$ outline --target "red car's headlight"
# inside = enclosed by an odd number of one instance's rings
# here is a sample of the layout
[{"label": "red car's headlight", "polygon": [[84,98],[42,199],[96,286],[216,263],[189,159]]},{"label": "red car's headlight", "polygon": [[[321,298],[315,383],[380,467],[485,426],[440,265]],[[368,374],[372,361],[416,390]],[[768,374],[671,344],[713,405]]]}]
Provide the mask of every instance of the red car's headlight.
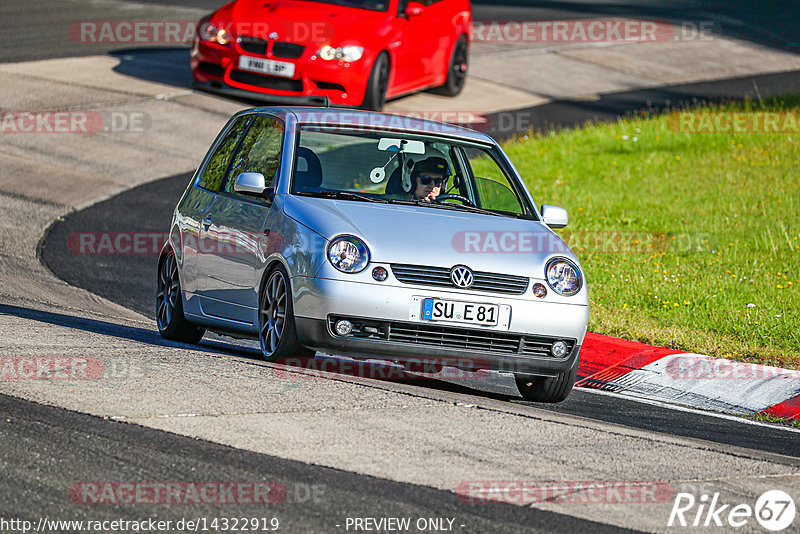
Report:
[{"label": "red car's headlight", "polygon": [[199,37],[203,40],[217,43],[223,45],[227,45],[232,38],[231,34],[225,29],[216,27],[213,23],[205,22],[200,25],[198,33]]},{"label": "red car's headlight", "polygon": [[364,49],[363,47],[351,45],[335,48],[329,45],[325,45],[316,53],[322,60],[340,60],[348,62],[356,61],[362,57]]}]

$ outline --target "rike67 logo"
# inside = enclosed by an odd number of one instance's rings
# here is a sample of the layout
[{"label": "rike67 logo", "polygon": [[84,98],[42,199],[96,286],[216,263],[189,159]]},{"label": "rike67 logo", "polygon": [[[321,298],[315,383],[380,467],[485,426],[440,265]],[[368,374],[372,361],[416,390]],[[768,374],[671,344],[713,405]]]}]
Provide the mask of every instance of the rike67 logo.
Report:
[{"label": "rike67 logo", "polygon": [[750,524],[753,518],[765,529],[776,532],[784,530],[793,524],[796,512],[795,503],[791,496],[780,490],[771,490],[762,494],[757,500],[753,508],[748,504],[736,504],[724,503],[720,498],[720,493],[715,493],[711,496],[704,494],[697,498],[691,493],[677,493],[668,521],[667,527],[715,527],[740,528]]}]

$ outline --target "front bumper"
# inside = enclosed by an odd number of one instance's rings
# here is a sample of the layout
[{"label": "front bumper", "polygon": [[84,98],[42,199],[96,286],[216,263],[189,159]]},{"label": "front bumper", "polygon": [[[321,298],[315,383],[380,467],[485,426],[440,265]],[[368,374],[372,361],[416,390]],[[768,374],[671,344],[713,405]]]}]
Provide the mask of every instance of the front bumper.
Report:
[{"label": "front bumper", "polygon": [[[360,106],[363,102],[370,67],[363,57],[359,62],[324,61],[315,57],[315,51],[307,48],[301,57],[288,59],[244,52],[235,47],[222,47],[201,42],[195,44],[192,54],[191,65],[195,87],[226,95],[286,104],[308,104],[317,105],[325,102],[326,97],[331,104],[339,106]],[[238,63],[241,56],[292,63],[296,66],[294,76],[287,78],[239,70]]]},{"label": "front bumper", "polygon": [[[449,365],[545,376],[554,376],[571,368],[576,364],[588,322],[588,306],[536,301],[526,297],[404,286],[302,277],[294,277],[292,283],[298,339],[300,343],[316,350],[353,357],[399,360],[419,359],[432,360]],[[420,296],[474,302],[488,302],[511,306],[510,324],[507,329],[488,328],[476,326],[434,323],[411,318],[412,298]],[[341,336],[334,333],[332,323],[341,317],[368,325],[377,332],[373,335]],[[558,340],[566,341],[570,349],[566,356],[558,359],[545,349]]]}]

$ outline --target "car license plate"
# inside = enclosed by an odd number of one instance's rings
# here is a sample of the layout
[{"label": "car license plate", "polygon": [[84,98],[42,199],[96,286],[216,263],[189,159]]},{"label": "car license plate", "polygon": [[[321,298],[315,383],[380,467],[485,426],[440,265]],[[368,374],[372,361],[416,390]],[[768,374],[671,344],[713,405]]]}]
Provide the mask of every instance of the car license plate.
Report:
[{"label": "car license plate", "polygon": [[421,319],[431,321],[455,322],[491,326],[497,326],[500,314],[500,306],[492,304],[463,302],[433,298],[424,298],[422,302]]},{"label": "car license plate", "polygon": [[295,64],[288,62],[277,61],[246,56],[240,56],[239,61],[239,69],[248,71],[280,76],[289,78],[294,76],[295,70]]}]

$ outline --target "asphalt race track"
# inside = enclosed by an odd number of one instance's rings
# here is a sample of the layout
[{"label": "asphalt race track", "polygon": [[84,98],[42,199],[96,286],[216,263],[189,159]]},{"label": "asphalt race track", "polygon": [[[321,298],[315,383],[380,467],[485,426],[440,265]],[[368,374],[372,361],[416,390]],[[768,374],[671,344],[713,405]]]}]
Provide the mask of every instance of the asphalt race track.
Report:
[{"label": "asphalt race track", "polygon": [[[108,473],[119,479],[203,481],[213,480],[268,481],[279,484],[286,490],[284,499],[265,508],[239,503],[224,508],[227,517],[279,517],[281,532],[323,532],[345,522],[345,517],[370,517],[379,509],[382,515],[394,517],[453,517],[472,532],[579,532],[625,532],[621,529],[552,512],[499,503],[479,506],[466,506],[450,492],[384,480],[249,452],[141,427],[108,422],[98,418],[50,407],[38,405],[0,395],[0,411],[9,421],[0,427],[5,466],[2,481],[3,501],[0,505],[0,517],[13,516],[36,523],[42,510],[66,493],[65,481],[92,481]],[[59,515],[76,520],[124,519],[136,522],[147,516],[176,522],[182,518],[212,517],[220,515],[219,506],[190,504],[182,506],[142,505],[133,508],[118,505],[86,506],[77,498],[58,510]],[[33,477],[27,464],[34,455],[52,459],[52,467],[45,472]]]},{"label": "asphalt race track", "polygon": [[[314,387],[294,389],[295,397],[269,398],[273,370],[248,343],[209,335],[196,347],[164,341],[152,322],[125,322],[64,308],[46,311],[24,302],[0,303],[0,320],[14,319],[33,327],[16,335],[14,347],[54,355],[60,351],[110,359],[125,351],[157,371],[142,381],[112,382],[106,388],[126,388],[99,418],[102,392],[76,403],[67,386],[62,392],[72,409],[52,406],[46,385],[25,400],[9,385],[0,392],[0,438],[2,458],[0,521],[12,517],[37,522],[45,514],[51,519],[94,520],[191,519],[221,517],[279,518],[281,532],[346,532],[345,520],[355,517],[450,518],[457,532],[630,532],[614,525],[635,524],[648,531],[674,531],[664,526],[666,503],[660,508],[543,504],[528,506],[502,503],[468,504],[458,499],[449,480],[438,480],[435,474],[457,472],[453,479],[465,482],[474,472],[505,473],[512,480],[653,480],[671,480],[674,491],[722,493],[745,500],[778,486],[799,495],[800,430],[738,418],[644,402],[592,390],[576,389],[564,403],[553,406],[528,403],[504,389],[478,389],[440,380],[374,380],[339,374]],[[36,252],[43,265],[62,280],[152,319],[156,254],[83,254],[78,236],[85,232],[129,232],[160,235],[169,227],[172,211],[192,175],[183,172],[138,186],[60,218],[41,237]],[[654,0],[567,1],[474,0],[475,20],[522,20],[630,16],[672,21],[707,19],[724,35],[782,51],[800,53],[800,3],[788,2],[686,0],[679,3]],[[109,54],[121,61],[114,70],[133,79],[184,88],[188,87],[187,48],[127,48],[104,44],[90,46],[48,36],[64,34],[71,21],[123,19],[117,1],[41,1],[0,5],[1,63]],[[576,126],[591,120],[612,120],[636,110],[661,110],[695,103],[796,92],[800,86],[800,70],[605,94],[589,100],[551,98],[550,104],[488,117],[495,126],[510,115],[525,118],[525,125],[541,130]],[[92,481],[272,482],[281,501],[267,507],[250,504],[89,504],[75,496]],[[149,20],[196,20],[198,8],[211,12],[223,0],[138,0],[129,4],[146,5]],[[487,133],[506,138],[520,130],[494,128]],[[385,429],[392,424],[405,433],[392,441]],[[160,394],[175,402],[159,414]],[[204,404],[220,400],[223,407],[206,413]],[[301,426],[296,442],[282,435]],[[63,527],[41,531],[78,532],[86,530]],[[540,445],[564,436],[547,451]],[[136,409],[122,413],[118,400]],[[0,532],[19,532],[0,522]]]}]

